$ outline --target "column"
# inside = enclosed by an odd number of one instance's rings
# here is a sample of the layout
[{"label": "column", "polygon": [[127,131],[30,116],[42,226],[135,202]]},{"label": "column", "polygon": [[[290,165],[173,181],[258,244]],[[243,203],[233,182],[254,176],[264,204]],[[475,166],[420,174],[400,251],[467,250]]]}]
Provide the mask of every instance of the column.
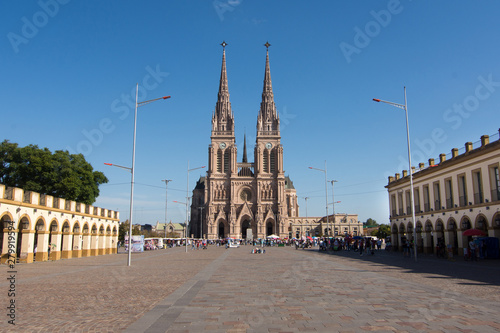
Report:
[{"label": "column", "polygon": [[57,260],[61,259],[61,249],[60,249],[62,237],[62,232],[57,231],[53,231],[52,233],[51,231],[51,242],[48,246],[50,250],[49,259],[50,260]]},{"label": "column", "polygon": [[89,233],[83,233],[82,235],[83,239],[82,250],[82,255],[83,257],[87,257],[91,255],[91,234]]},{"label": "column", "polygon": [[34,241],[35,231],[33,230],[24,230],[20,232],[24,233],[23,234],[21,248],[21,252],[19,260],[20,263],[32,263],[33,261],[33,257]]},{"label": "column", "polygon": [[70,232],[64,232],[62,233],[63,243],[63,247],[61,250],[61,258],[66,259],[72,258],[72,250],[73,240],[72,233]]},{"label": "column", "polygon": [[47,261],[48,259],[48,241],[50,232],[48,231],[38,231],[37,250],[35,257],[36,262],[37,261]]},{"label": "column", "polygon": [[83,257],[82,256],[82,233],[75,233],[73,236],[73,244],[72,257],[77,258]]}]

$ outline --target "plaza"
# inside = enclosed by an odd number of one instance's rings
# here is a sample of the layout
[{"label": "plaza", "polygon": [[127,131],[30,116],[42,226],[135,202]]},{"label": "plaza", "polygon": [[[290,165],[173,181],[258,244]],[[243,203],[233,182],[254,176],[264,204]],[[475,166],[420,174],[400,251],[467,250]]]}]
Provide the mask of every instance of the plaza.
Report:
[{"label": "plaza", "polygon": [[[251,254],[252,246],[227,249],[210,245],[207,250],[190,250],[186,253],[182,247],[133,254],[131,267],[126,267],[126,253],[121,249],[118,254],[16,265],[15,326],[8,325],[6,316],[0,324],[0,331],[47,332],[328,332],[358,332],[362,331],[403,332],[425,331],[432,332],[467,331],[495,332],[500,330],[498,315],[498,296],[500,292],[500,269],[497,261],[464,262],[461,257],[452,262],[427,255],[420,257],[418,263],[397,253],[379,251],[374,255],[359,256],[357,252],[342,252],[328,253],[311,250],[297,250],[293,247],[266,247],[266,254]],[[6,266],[1,266],[3,296],[7,295],[9,270]]]}]

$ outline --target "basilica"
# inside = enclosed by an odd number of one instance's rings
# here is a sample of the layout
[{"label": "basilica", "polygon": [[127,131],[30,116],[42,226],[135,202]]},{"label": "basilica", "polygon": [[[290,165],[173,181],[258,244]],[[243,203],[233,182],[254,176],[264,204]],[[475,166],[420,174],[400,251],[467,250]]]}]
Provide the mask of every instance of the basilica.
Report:
[{"label": "basilica", "polygon": [[[191,216],[189,228],[191,236],[211,239],[231,237],[239,239],[250,239],[263,238],[273,235],[283,238],[302,235],[313,236],[322,234],[322,226],[321,217],[311,218],[299,218],[299,210],[296,191],[291,180],[284,174],[283,157],[283,147],[281,143],[279,115],[275,105],[271,77],[269,57],[269,43],[265,44],[267,50],[266,55],[262,99],[257,116],[256,137],[253,162],[248,161],[245,136],[241,163],[237,161],[237,147],[235,141],[235,120],[231,107],[226,67],[226,57],[225,48],[227,44],[223,42],[222,64],[217,102],[212,117],[211,142],[208,148],[208,169],[205,177],[200,177],[192,194]],[[297,225],[300,225],[300,233],[295,233]]]}]

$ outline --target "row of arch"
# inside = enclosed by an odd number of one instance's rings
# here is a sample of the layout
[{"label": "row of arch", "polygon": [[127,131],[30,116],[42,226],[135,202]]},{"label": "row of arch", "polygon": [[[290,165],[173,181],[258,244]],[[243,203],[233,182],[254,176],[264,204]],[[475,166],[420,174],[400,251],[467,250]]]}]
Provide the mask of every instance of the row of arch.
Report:
[{"label": "row of arch", "polygon": [[16,223],[12,216],[7,212],[0,217],[0,240],[1,262],[6,263],[9,256],[9,245],[15,248],[16,261],[30,263],[34,261],[59,260],[59,259],[116,253],[118,236],[118,222],[112,222],[90,223],[86,221],[81,222],[65,220],[61,223],[55,218],[51,220],[50,224],[41,216],[32,221],[29,215],[22,215]]},{"label": "row of arch", "polygon": [[[467,247],[468,237],[463,235],[464,231],[472,228],[481,230],[490,237],[495,237],[500,238],[500,213],[496,213],[490,222],[484,214],[477,215],[473,222],[469,216],[465,215],[458,220],[452,217],[445,221],[440,218],[433,222],[429,219],[424,222],[417,220],[415,233],[417,238],[416,242],[418,250],[425,253],[435,253],[438,241],[442,240],[446,245],[450,244],[456,254],[462,255],[464,247]],[[409,222],[393,222],[391,229],[391,240],[394,247],[401,249],[404,237],[413,241],[413,224],[410,220]]]},{"label": "row of arch", "polygon": [[242,219],[240,225],[240,232],[238,233],[230,228],[229,224],[226,220],[222,218],[217,221],[216,226],[217,226],[216,235],[217,238],[223,238],[232,237],[240,239],[247,239],[250,235],[250,228],[251,230],[251,235],[253,239],[261,238],[269,236],[274,234],[278,234],[279,229],[273,219],[269,219],[265,222],[263,227],[259,227],[256,222],[256,221],[247,217]]}]

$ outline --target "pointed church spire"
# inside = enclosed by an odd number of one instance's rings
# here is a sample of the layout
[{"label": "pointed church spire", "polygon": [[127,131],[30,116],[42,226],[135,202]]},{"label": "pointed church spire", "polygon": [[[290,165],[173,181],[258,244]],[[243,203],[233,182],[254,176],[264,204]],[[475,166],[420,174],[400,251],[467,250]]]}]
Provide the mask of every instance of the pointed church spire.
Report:
[{"label": "pointed church spire", "polygon": [[262,96],[262,100],[261,105],[259,112],[257,126],[258,133],[261,132],[266,132],[269,134],[279,135],[279,117],[277,113],[275,104],[271,78],[270,68],[269,61],[269,46],[271,46],[268,41],[264,46],[266,46],[266,57],[265,72]]},{"label": "pointed church spire", "polygon": [[266,47],[266,56],[265,75],[264,79],[263,96],[262,95],[263,99],[264,102],[264,98],[270,98],[270,102],[274,102],[272,87],[272,83],[271,78],[269,60],[269,51],[268,48],[272,45],[268,43],[267,41],[265,45]]},{"label": "pointed church spire", "polygon": [[228,93],[228,84],[227,77],[226,64],[225,47],[227,44],[224,40],[221,44],[223,47],[223,53],[222,64],[220,80],[219,89],[219,99],[220,101],[221,94]]},{"label": "pointed church spire", "polygon": [[246,132],[244,135],[244,141],[243,156],[242,163],[248,163],[247,155],[246,140]]},{"label": "pointed church spire", "polygon": [[229,98],[228,82],[227,78],[226,63],[225,47],[228,45],[225,41],[221,44],[223,48],[223,53],[220,79],[218,97],[214,113],[212,119],[212,131],[214,135],[230,132],[230,134],[234,135],[234,122],[233,115]]}]

